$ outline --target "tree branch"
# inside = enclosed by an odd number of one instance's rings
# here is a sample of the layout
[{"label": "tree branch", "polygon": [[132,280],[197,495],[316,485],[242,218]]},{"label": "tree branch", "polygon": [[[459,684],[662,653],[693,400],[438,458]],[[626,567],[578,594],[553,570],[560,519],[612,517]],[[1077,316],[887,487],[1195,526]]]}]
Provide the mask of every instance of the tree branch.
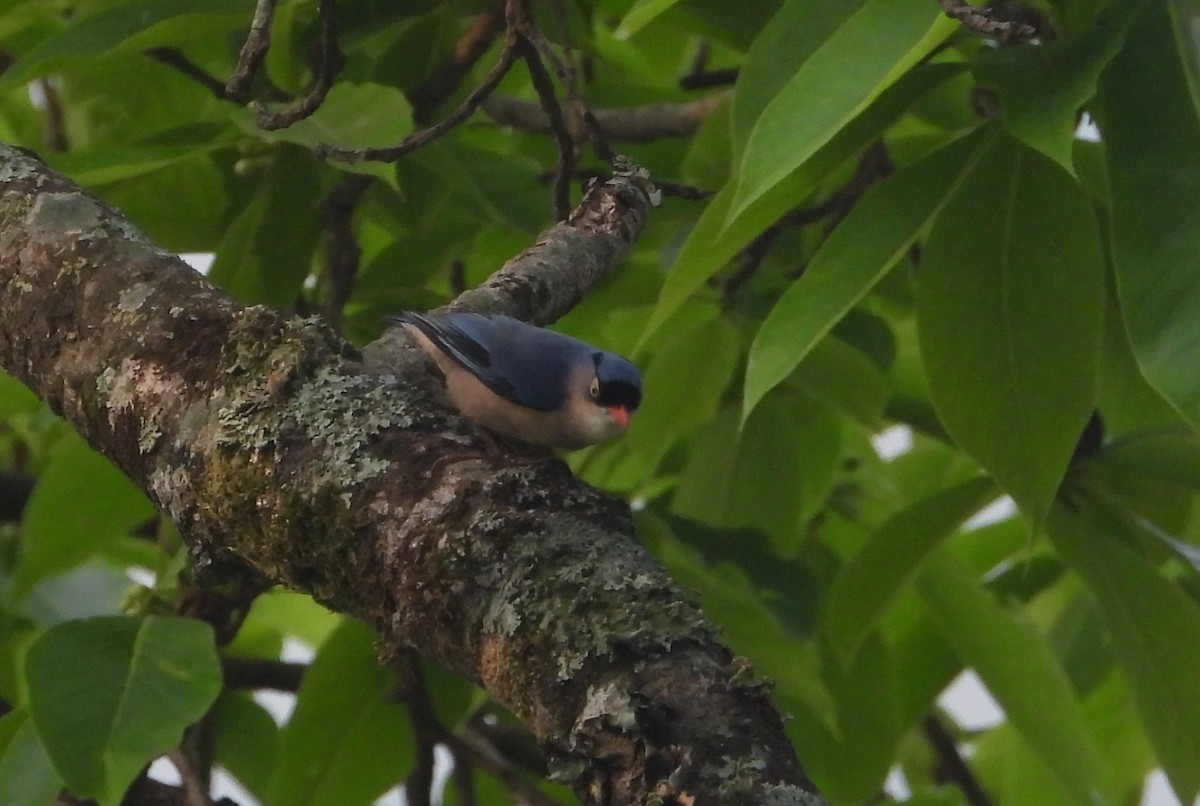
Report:
[{"label": "tree branch", "polygon": [[[627,505],[582,484],[552,456],[515,463],[444,406],[422,351],[398,349],[387,367],[366,368],[355,351],[320,321],[237,304],[172,255],[151,243],[111,209],[15,148],[0,147],[0,365],[27,384],[153,498],[185,535],[197,574],[232,561],[376,627],[385,659],[409,645],[473,680],[511,710],[549,748],[552,769],[588,803],[643,803],[649,796],[708,804],[819,803],[786,738],[778,712],[761,686],[744,684],[744,667],[717,640],[696,606],[637,541]],[[631,238],[629,192],[640,188],[626,176],[624,189],[602,186],[564,225],[580,243],[598,239],[613,260]],[[525,296],[538,283],[528,266],[518,266],[479,298],[538,312],[536,301]],[[557,316],[572,286],[545,309]]]},{"label": "tree branch", "polygon": [[[591,110],[607,139],[625,142],[649,142],[665,138],[686,137],[693,135],[706,118],[730,96],[725,92],[717,92],[689,102],[673,104],[652,104],[632,107]],[[546,116],[539,104],[510,97],[493,95],[483,102],[482,110],[498,123],[525,131],[546,133],[550,131]]]}]

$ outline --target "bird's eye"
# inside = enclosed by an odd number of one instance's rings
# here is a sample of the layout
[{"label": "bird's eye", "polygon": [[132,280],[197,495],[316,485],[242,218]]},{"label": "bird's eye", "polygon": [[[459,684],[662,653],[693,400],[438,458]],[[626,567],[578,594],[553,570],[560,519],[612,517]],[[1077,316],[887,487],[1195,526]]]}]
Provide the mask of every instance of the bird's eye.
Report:
[{"label": "bird's eye", "polygon": [[600,392],[600,383],[598,378],[593,378],[589,388],[589,395],[593,400],[598,399]]}]

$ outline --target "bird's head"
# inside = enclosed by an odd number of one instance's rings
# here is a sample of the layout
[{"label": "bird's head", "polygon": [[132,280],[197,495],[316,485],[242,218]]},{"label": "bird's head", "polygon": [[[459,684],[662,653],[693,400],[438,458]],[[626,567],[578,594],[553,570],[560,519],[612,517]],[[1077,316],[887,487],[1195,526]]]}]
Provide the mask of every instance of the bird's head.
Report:
[{"label": "bird's head", "polygon": [[588,393],[589,400],[604,411],[609,419],[615,424],[617,434],[627,428],[632,415],[640,405],[642,393],[642,382],[639,370],[630,361],[611,353],[596,351],[592,356],[596,371],[589,384]]}]

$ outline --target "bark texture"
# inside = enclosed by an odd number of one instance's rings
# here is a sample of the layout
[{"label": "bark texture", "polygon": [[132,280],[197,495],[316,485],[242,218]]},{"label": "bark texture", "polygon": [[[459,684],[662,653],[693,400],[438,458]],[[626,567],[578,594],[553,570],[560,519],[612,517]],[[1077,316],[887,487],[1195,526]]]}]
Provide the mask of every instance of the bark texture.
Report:
[{"label": "bark texture", "polygon": [[[717,640],[699,611],[636,540],[627,505],[588,487],[548,453],[505,453],[448,410],[424,358],[394,334],[372,367],[322,322],[237,304],[176,258],[148,241],[112,210],[17,150],[0,145],[0,365],[26,383],[147,492],[178,525],[200,570],[233,561],[372,624],[380,632],[383,655],[411,645],[481,684],[530,726],[551,752],[553,772],[589,803],[817,804],[766,691]],[[594,248],[596,266],[572,280],[516,260],[465,302],[539,321],[557,318],[624,251],[649,207],[634,181],[593,188],[573,220],[551,229],[531,252],[572,248],[581,263]]]}]

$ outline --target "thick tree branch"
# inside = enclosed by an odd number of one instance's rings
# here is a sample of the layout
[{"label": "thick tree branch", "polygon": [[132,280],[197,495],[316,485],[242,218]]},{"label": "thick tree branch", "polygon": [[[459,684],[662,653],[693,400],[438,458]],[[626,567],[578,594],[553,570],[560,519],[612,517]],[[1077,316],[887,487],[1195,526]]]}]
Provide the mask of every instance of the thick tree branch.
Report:
[{"label": "thick tree branch", "polygon": [[[18,150],[0,145],[0,365],[27,384],[150,495],[185,535],[197,573],[233,560],[376,627],[385,656],[410,646],[477,682],[521,719],[550,750],[552,769],[588,803],[644,803],[652,794],[665,802],[819,804],[797,762],[776,709],[760,685],[744,684],[743,666],[718,642],[700,612],[637,541],[627,506],[582,484],[553,456],[515,463],[442,405],[420,350],[397,350],[390,366],[368,371],[355,352],[320,321],[237,304],[174,256],[151,243],[109,208]],[[620,189],[573,216],[576,239],[600,238],[614,257],[622,228],[599,226],[605,212],[630,212]],[[535,308],[524,296],[535,283],[519,269],[483,297]]]}]

